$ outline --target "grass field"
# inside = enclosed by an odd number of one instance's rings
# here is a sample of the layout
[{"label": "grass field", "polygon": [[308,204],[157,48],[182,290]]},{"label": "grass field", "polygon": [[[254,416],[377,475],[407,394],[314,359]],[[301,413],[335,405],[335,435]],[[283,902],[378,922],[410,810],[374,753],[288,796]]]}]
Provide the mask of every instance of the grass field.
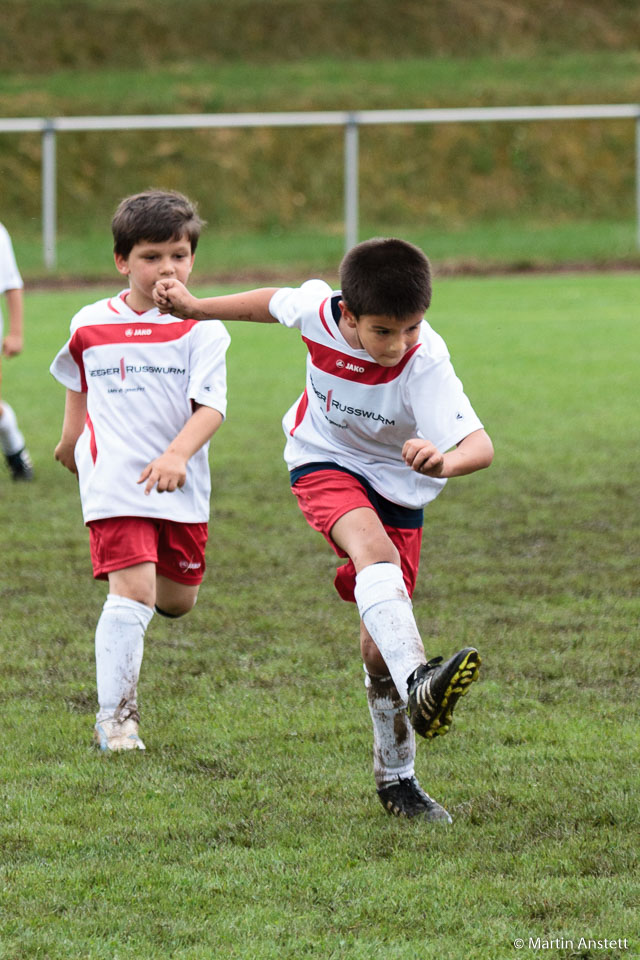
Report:
[{"label": "grass field", "polygon": [[358,654],[356,612],[331,589],[334,559],[321,537],[308,530],[288,491],[279,419],[301,387],[303,349],[296,334],[280,328],[232,328],[229,417],[215,442],[213,515],[207,577],[194,613],[173,625],[154,619],[148,632],[141,687],[145,755],[101,757],[90,749],[94,695],[93,632],[106,589],[92,581],[74,479],[51,459],[62,417],[63,391],[46,372],[76,309],[101,291],[32,292],[27,296],[28,340],[24,356],[4,364],[4,394],[20,414],[38,472],[32,486],[14,486],[0,475],[0,636],[3,748],[0,752],[0,960],[166,960],[301,960],[509,960],[515,956],[623,960],[640,956],[638,920],[638,560],[637,381],[639,277],[631,273],[439,280],[429,319],[449,343],[458,373],[497,446],[492,470],[452,482],[427,513],[423,562],[414,604],[429,654],[449,654],[466,643],[477,644],[485,660],[481,681],[463,703],[450,736],[419,748],[418,776],[455,817],[450,829],[387,818],[372,789],[369,722]]},{"label": "grass field", "polygon": [[[362,225],[360,240],[378,235],[403,237],[426,249],[439,272],[454,272],[567,268],[592,264],[633,267],[640,266],[640,255],[636,238],[637,226],[632,219],[598,220],[554,223],[522,218],[516,223],[508,218],[473,224],[424,225],[420,228],[398,223],[381,230],[379,224]],[[340,224],[329,226],[317,224],[306,229],[273,229],[260,235],[245,231],[206,229],[198,247],[195,278],[208,278],[212,282],[247,276],[249,285],[259,283],[261,277],[292,283],[321,271],[337,277],[337,267],[345,251],[344,229]],[[64,234],[58,240],[55,279],[67,283],[89,277],[93,282],[113,276],[112,239],[107,219],[102,230],[88,231],[82,235]],[[44,267],[41,237],[35,231],[13,237],[17,260],[26,282],[52,282]]]}]

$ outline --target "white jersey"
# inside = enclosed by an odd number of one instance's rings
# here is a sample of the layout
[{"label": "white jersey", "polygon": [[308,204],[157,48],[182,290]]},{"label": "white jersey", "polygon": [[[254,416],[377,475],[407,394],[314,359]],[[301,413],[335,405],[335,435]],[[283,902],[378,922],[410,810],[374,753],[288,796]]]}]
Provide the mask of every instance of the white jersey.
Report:
[{"label": "white jersey", "polygon": [[[4,294],[7,290],[18,289],[22,289],[23,283],[16,261],[10,237],[8,232],[4,226],[0,222],[0,294]],[[0,309],[0,343],[2,339],[2,313]]]},{"label": "white jersey", "polygon": [[313,462],[333,462],[364,477],[380,495],[401,506],[418,509],[436,497],[447,481],[420,475],[405,464],[400,453],[406,440],[416,437],[428,439],[443,453],[482,426],[453,370],[444,340],[423,320],[419,341],[395,367],[377,364],[365,350],[351,348],[338,328],[340,296],[321,280],[310,280],[297,289],[282,288],[270,299],[270,313],[283,325],[299,329],[308,349],[305,391],[284,416],[283,427],[287,439],[284,456],[290,470]]},{"label": "white jersey", "polygon": [[226,378],[225,355],[231,338],[220,321],[201,323],[161,314],[156,308],[139,315],[125,303],[126,290],[117,297],[102,300],[81,309],[71,321],[71,336],[51,365],[51,373],[61,384],[74,391],[87,393],[87,421],[75,449],[84,522],[115,516],[155,517],[182,522],[205,522],[209,519],[210,477],[207,443],[188,462],[186,484],[175,492],[159,494],[155,488],[145,496],[144,485],[136,483],[144,466],[163,453],[193,413],[192,401],[226,414]]}]

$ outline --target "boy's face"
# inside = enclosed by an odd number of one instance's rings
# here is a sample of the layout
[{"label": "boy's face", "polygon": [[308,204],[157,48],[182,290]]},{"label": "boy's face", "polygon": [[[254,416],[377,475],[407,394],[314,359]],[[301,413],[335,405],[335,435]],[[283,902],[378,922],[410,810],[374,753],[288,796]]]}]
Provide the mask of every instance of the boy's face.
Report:
[{"label": "boy's face", "polygon": [[356,317],[342,301],[340,307],[342,312],[341,325],[346,340],[353,348],[366,350],[375,362],[383,366],[396,366],[409,350],[418,343],[423,315],[423,311],[404,317],[367,314]]},{"label": "boy's face", "polygon": [[142,241],[136,243],[126,258],[116,253],[114,257],[118,271],[129,278],[130,292],[127,297],[127,303],[134,310],[143,312],[154,307],[153,294],[154,284],[161,279],[177,279],[186,284],[194,262],[194,256],[189,238],[182,238],[160,242]]}]

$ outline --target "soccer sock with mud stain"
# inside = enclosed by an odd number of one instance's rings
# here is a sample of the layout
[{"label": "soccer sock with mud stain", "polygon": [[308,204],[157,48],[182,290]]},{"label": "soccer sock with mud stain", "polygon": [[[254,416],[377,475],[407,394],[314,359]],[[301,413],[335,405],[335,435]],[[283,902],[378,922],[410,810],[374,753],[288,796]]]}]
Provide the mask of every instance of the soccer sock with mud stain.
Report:
[{"label": "soccer sock with mud stain", "polygon": [[405,585],[401,569],[393,563],[381,562],[364,567],[357,575],[354,593],[361,617],[376,645],[396,686],[400,698],[407,703],[407,679],[416,668],[426,662],[423,646],[413,613],[411,601]]},{"label": "soccer sock with mud stain", "polygon": [[390,676],[379,677],[370,675],[365,669],[365,684],[374,737],[373,750],[373,767],[376,786],[379,789],[399,779],[410,779],[414,774],[414,766],[416,751],[415,735],[407,714],[406,708]]},{"label": "soccer sock with mud stain", "polygon": [[99,710],[96,716],[98,722],[111,718],[123,701],[127,710],[137,711],[137,687],[143,655],[145,633],[154,611],[149,606],[119,595],[108,594],[96,629],[95,640],[96,670]]}]

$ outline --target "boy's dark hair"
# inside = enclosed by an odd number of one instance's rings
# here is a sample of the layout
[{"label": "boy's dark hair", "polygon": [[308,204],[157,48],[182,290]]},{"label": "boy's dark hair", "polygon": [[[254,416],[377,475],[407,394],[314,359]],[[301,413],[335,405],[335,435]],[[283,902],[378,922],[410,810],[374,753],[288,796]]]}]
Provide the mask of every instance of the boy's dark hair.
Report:
[{"label": "boy's dark hair", "polygon": [[196,250],[203,222],[198,215],[196,206],[185,196],[175,191],[149,190],[123,199],[116,210],[112,222],[112,231],[114,239],[114,253],[127,257],[135,244],[142,242],[160,243],[185,237],[190,241],[192,254]]},{"label": "boy's dark hair", "polygon": [[340,278],[343,301],[356,317],[364,315],[380,315],[394,317],[404,317],[427,310],[431,300],[431,270],[428,258],[420,249],[409,242],[394,238],[373,238],[355,246],[345,255],[340,266]]}]

